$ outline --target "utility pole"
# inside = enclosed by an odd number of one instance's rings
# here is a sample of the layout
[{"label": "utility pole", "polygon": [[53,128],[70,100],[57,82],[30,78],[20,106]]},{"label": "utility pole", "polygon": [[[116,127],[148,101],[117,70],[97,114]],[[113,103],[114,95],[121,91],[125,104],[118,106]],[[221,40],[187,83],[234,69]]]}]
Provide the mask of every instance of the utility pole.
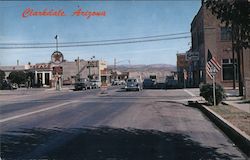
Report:
[{"label": "utility pole", "polygon": [[92,60],[88,61],[89,75],[89,80],[92,80],[93,77],[91,77],[91,72],[90,68],[94,66],[93,63],[93,59],[95,59],[95,56],[92,56],[90,59]]},{"label": "utility pole", "polygon": [[81,74],[79,73],[80,71],[80,62],[79,55],[77,61],[78,74]]},{"label": "utility pole", "polygon": [[77,73],[75,79],[75,81],[79,81],[80,79],[80,62],[79,55],[78,57],[75,61],[77,66]]},{"label": "utility pole", "polygon": [[114,58],[114,75],[115,75],[114,79],[116,80],[117,79],[116,76],[117,72],[116,74],[116,58]]},{"label": "utility pole", "polygon": [[91,72],[90,74],[90,70],[91,64],[90,63],[92,62],[88,61],[89,74],[89,77],[88,75],[89,81],[91,79],[90,76]]}]

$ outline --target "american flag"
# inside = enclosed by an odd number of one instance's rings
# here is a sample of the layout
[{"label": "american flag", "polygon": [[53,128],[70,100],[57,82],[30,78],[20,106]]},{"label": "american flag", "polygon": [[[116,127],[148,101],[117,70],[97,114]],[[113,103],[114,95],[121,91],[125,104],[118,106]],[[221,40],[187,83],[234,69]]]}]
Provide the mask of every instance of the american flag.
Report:
[{"label": "american flag", "polygon": [[211,79],[213,78],[212,74],[211,73],[213,66],[215,69],[216,73],[220,71],[221,70],[221,66],[217,61],[212,55],[209,49],[208,48],[207,61],[206,68],[206,72]]}]

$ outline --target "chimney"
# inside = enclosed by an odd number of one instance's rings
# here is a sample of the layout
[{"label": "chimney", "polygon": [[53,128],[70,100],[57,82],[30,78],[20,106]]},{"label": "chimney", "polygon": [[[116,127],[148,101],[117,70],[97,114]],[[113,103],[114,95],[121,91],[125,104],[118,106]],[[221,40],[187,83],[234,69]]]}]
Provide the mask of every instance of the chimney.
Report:
[{"label": "chimney", "polygon": [[19,60],[17,60],[17,66],[19,66]]}]

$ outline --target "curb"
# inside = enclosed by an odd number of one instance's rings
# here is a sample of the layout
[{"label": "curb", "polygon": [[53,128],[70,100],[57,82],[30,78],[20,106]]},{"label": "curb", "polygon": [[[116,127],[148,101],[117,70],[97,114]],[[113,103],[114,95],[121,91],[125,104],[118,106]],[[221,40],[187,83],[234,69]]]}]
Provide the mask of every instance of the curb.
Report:
[{"label": "curb", "polygon": [[219,128],[234,142],[237,147],[249,157],[250,157],[250,136],[249,136],[234,126],[229,122],[216,113],[210,109],[208,107],[204,106],[196,101],[197,102],[188,101],[189,106],[197,108],[203,112],[215,125]]}]

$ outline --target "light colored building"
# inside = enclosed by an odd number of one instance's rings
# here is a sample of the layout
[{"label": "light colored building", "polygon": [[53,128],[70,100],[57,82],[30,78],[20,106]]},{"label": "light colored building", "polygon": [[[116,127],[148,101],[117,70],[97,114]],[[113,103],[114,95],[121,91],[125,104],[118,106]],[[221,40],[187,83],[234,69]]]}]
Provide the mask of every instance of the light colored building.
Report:
[{"label": "light colored building", "polygon": [[0,70],[4,71],[5,73],[5,78],[7,78],[12,71],[28,71],[30,69],[30,65],[14,65],[12,66],[0,66]]},{"label": "light colored building", "polygon": [[41,63],[33,65],[29,64],[24,65],[6,66],[0,66],[0,70],[4,71],[5,73],[6,79],[12,71],[18,71],[31,72],[34,74],[34,78],[32,81],[32,86],[40,86],[49,87],[52,77],[52,71],[51,64],[49,63]]},{"label": "light colored building", "polygon": [[75,78],[79,71],[80,78],[85,78],[102,81],[102,82],[105,81],[106,82],[108,74],[107,71],[107,62],[102,60],[88,60],[90,61],[82,60],[76,60],[73,62],[68,62],[66,61],[60,64],[61,67],[62,65],[63,72],[62,77],[64,82],[69,82],[73,83],[75,82]]},{"label": "light colored building", "polygon": [[102,60],[93,60],[87,61],[83,60],[79,60],[79,64],[77,60],[73,62],[69,62],[65,61],[59,64],[47,63],[40,63],[33,65],[27,65],[5,66],[0,66],[0,70],[2,70],[6,73],[6,79],[12,71],[19,71],[32,72],[34,76],[33,75],[34,79],[32,80],[33,84],[32,86],[47,87],[54,87],[57,82],[60,81],[59,83],[62,84],[74,84],[76,75],[77,75],[79,71],[80,78],[87,78],[97,80],[99,80],[106,83],[108,74],[107,69],[107,62]]},{"label": "light colored building", "polygon": [[30,71],[34,73],[34,84],[37,86],[50,87],[52,78],[52,67],[50,63],[37,63],[39,64],[31,65],[30,66]]}]

